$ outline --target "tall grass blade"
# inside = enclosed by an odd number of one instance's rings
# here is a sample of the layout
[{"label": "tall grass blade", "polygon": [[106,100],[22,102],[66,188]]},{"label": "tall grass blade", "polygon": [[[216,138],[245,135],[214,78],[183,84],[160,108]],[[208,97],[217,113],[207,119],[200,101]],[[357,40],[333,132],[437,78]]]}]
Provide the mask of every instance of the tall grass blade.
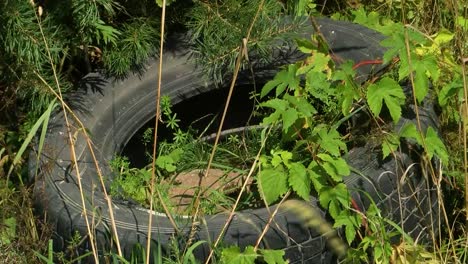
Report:
[{"label": "tall grass blade", "polygon": [[29,132],[26,138],[23,142],[20,148],[16,154],[10,167],[7,175],[7,179],[8,179],[13,171],[14,167],[18,164],[26,149],[29,145],[36,134],[40,126],[42,125],[43,127],[40,140],[40,144],[39,149],[42,150],[42,148],[44,141],[45,135],[47,128],[47,124],[49,120],[51,112],[56,105],[56,103],[54,99],[49,105],[48,109],[42,114],[33,126]]}]

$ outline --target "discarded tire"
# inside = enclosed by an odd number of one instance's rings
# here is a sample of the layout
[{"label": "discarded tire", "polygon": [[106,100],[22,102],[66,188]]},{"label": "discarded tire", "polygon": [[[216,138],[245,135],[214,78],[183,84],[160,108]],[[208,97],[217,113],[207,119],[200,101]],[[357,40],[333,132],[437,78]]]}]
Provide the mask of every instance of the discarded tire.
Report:
[{"label": "discarded tire", "polygon": [[[367,192],[376,202],[385,216],[400,224],[412,237],[427,240],[432,234],[438,212],[435,192],[422,173],[423,169],[417,155],[409,150],[397,152],[396,158],[382,160],[380,152],[368,145],[350,149],[347,159],[356,172],[345,179],[359,207],[363,210],[369,205],[369,200],[362,192]],[[84,77],[82,89],[69,98],[70,104],[89,132],[93,141],[93,147],[104,176],[111,175],[106,164],[126,143],[139,127],[154,117],[157,76],[157,64],[152,62],[141,76],[131,75],[123,81],[106,79],[97,73]],[[34,192],[38,211],[45,212],[54,232],[54,249],[63,249],[76,231],[86,237],[87,231],[76,170],[70,157],[71,151],[63,113],[59,112],[51,118],[46,140],[40,159],[40,173],[36,181]],[[325,239],[316,230],[305,228],[296,215],[281,207],[260,246],[269,248],[286,250],[286,257],[292,263],[330,263],[336,260]],[[95,227],[95,233],[99,250],[107,250],[113,245],[108,238],[111,233],[110,215],[90,151],[77,123],[70,117],[72,135],[76,136],[74,143],[89,222]],[[384,38],[373,30],[347,22],[339,22],[326,19],[317,19],[321,31],[327,40],[335,58],[350,59],[356,62],[380,59],[385,51],[378,43]],[[174,46],[169,42],[170,49],[165,53],[162,74],[162,93],[171,97],[174,104],[216,88],[213,84],[206,81],[190,59],[183,46]],[[128,256],[136,242],[145,246],[148,228],[148,210],[129,203],[114,202],[113,211],[122,250]],[[236,213],[224,235],[223,244],[243,247],[255,244],[269,217],[269,209],[252,209]],[[176,232],[164,214],[153,213],[152,237],[155,245],[165,254]],[[226,213],[206,217],[197,228],[195,240],[213,241],[219,234],[227,218]],[[437,127],[436,117],[431,104],[418,108],[423,126]],[[401,122],[394,127],[399,128],[406,122],[414,122],[414,105],[406,108]],[[384,66],[366,65],[357,70],[363,78],[379,70]],[[196,258],[205,259],[210,251],[206,243],[195,250]],[[177,219],[181,233],[188,234],[191,226],[186,218]],[[319,209],[316,199],[311,198],[311,204]],[[88,241],[81,248],[89,249]],[[270,71],[265,78],[273,76]],[[325,218],[326,212],[319,208]]]}]

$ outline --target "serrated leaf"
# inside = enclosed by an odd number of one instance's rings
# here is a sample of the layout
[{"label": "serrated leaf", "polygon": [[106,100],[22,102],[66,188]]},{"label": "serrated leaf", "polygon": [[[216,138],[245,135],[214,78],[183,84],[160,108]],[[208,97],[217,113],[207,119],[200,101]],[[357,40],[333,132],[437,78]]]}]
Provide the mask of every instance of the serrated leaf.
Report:
[{"label": "serrated leaf", "polygon": [[407,124],[403,126],[399,132],[399,136],[404,138],[408,138],[415,139],[418,144],[422,145],[421,135],[418,131],[415,124],[413,123],[407,123]]},{"label": "serrated leaf", "polygon": [[322,75],[326,75],[322,72],[326,71],[327,72],[331,71],[328,65],[330,60],[330,56],[322,53],[316,52],[315,52],[305,60],[306,64],[302,66],[297,70],[296,75],[300,75],[305,74],[311,72],[321,73]]},{"label": "serrated leaf", "polygon": [[288,109],[282,113],[283,129],[283,131],[287,131],[296,121],[298,118],[298,114],[295,108],[290,108]]},{"label": "serrated leaf", "polygon": [[239,247],[235,246],[230,246],[232,247],[224,248],[221,254],[221,263],[232,264],[254,264],[255,260],[258,256],[258,255],[255,251],[253,246],[249,246],[245,248],[244,252],[241,253]]},{"label": "serrated leaf", "polygon": [[282,150],[278,151],[271,150],[273,151],[271,153],[273,157],[272,158],[271,163],[275,168],[283,164],[287,167],[289,168],[290,164],[290,160],[291,160],[293,155],[291,152]]},{"label": "serrated leaf", "polygon": [[156,164],[159,168],[164,169],[169,172],[173,172],[176,170],[176,166],[174,165],[174,161],[171,156],[162,155],[164,156],[159,156],[156,160]]},{"label": "serrated leaf", "polygon": [[336,157],[341,156],[341,151],[346,151],[347,149],[346,144],[341,140],[341,136],[340,135],[335,129],[329,129],[325,126],[324,125],[320,125],[315,128],[314,129],[313,134],[317,134],[319,138],[318,138],[317,142],[323,150],[327,152]]},{"label": "serrated leaf", "polygon": [[287,192],[288,188],[287,180],[288,176],[281,167],[274,169],[265,169],[260,171],[259,175],[259,179],[260,187],[267,203],[270,204],[278,199],[279,197]]},{"label": "serrated leaf", "polygon": [[394,122],[397,123],[401,116],[401,106],[404,102],[405,98],[405,95],[401,86],[394,80],[385,76],[384,78],[377,83],[369,85],[367,93],[367,98],[369,106],[372,112],[375,116],[379,116],[381,111],[383,102],[385,102],[386,105]]},{"label": "serrated leaf", "polygon": [[260,97],[262,98],[269,94],[271,91],[272,90],[279,85],[282,81],[278,79],[275,79],[268,81],[263,87],[261,91]]},{"label": "serrated leaf", "polygon": [[423,69],[424,68],[417,68],[415,74],[414,80],[415,88],[415,96],[417,100],[420,104],[426,96],[428,92],[429,86],[429,80],[426,74]]},{"label": "serrated leaf", "polygon": [[270,100],[269,100],[261,104],[261,106],[272,108],[276,110],[281,112],[286,110],[288,107],[288,103],[287,101],[282,99],[275,98]]},{"label": "serrated leaf", "polygon": [[344,210],[340,212],[340,213],[335,219],[334,217],[335,222],[333,226],[336,228],[338,227],[345,226],[345,233],[346,239],[349,245],[353,242],[356,235],[356,231],[359,226],[359,220],[360,220],[358,215],[350,214],[349,214],[347,210]]},{"label": "serrated leaf", "polygon": [[335,220],[343,210],[343,207],[347,208],[349,205],[349,194],[346,185],[342,183],[340,183],[333,187],[329,186],[324,186],[321,190],[319,194],[319,202],[324,208],[328,208],[330,214]]},{"label": "serrated leaf", "polygon": [[291,105],[293,105],[298,112],[299,115],[303,117],[310,117],[314,114],[318,112],[317,111],[305,97],[300,97],[292,96],[288,94],[284,94],[284,99],[288,101]]},{"label": "serrated leaf", "polygon": [[336,182],[341,181],[343,176],[346,176],[350,174],[350,170],[348,165],[344,159],[340,157],[331,157],[330,155],[321,153],[317,155],[322,161],[321,165],[323,168],[333,180],[338,181]]},{"label": "serrated leaf", "polygon": [[450,83],[444,86],[440,91],[438,97],[438,101],[441,106],[445,106],[447,104],[448,100],[452,98],[463,88],[463,84],[460,78],[454,78],[454,80]]},{"label": "serrated leaf", "polygon": [[309,179],[310,179],[313,185],[315,190],[319,192],[326,185],[325,176],[327,175],[326,173],[321,166],[320,167],[316,161],[313,161],[309,164],[308,169]]},{"label": "serrated leaf", "polygon": [[305,200],[309,200],[310,190],[311,192],[310,187],[311,183],[306,169],[305,166],[300,163],[294,162],[296,163],[292,163],[289,169],[289,183],[292,188],[299,196]]},{"label": "serrated leaf", "polygon": [[289,263],[285,260],[284,259],[285,251],[283,250],[262,249],[261,250],[260,248],[260,252],[263,257],[263,260],[268,264],[283,264]]},{"label": "serrated leaf", "polygon": [[388,133],[390,134],[386,134],[383,139],[382,146],[383,158],[385,158],[398,149],[400,142],[399,136],[393,133]]},{"label": "serrated leaf", "polygon": [[444,144],[440,138],[439,137],[436,131],[431,127],[430,126],[427,130],[425,140],[426,147],[426,151],[429,157],[430,158],[431,158],[435,155],[437,155],[443,163],[447,164],[449,158],[447,150]]}]

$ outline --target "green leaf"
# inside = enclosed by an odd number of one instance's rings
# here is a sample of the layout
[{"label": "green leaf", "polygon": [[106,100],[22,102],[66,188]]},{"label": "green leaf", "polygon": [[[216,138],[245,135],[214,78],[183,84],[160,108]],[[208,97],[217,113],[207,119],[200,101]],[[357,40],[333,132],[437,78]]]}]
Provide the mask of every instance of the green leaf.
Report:
[{"label": "green leaf", "polygon": [[383,158],[385,158],[390,154],[397,150],[400,144],[400,141],[399,136],[393,133],[389,133],[385,135],[383,139],[382,146]]},{"label": "green leaf", "polygon": [[295,123],[298,118],[298,114],[295,108],[288,108],[287,110],[282,113],[283,129],[285,132]]},{"label": "green leaf", "polygon": [[283,250],[262,249],[261,250],[260,248],[260,252],[263,257],[263,260],[268,264],[284,264],[288,263],[288,262],[284,260],[285,251]]},{"label": "green leaf", "polygon": [[341,151],[346,151],[347,149],[346,145],[341,139],[340,134],[336,130],[332,128],[328,130],[327,126],[323,125],[319,125],[314,128],[312,134],[317,134],[318,138],[317,142],[323,150],[329,153],[333,156],[337,157],[341,156]]},{"label": "green leaf", "polygon": [[415,139],[418,144],[422,145],[421,135],[418,131],[415,124],[411,122],[404,125],[399,132],[399,136],[405,138]]},{"label": "green leaf", "polygon": [[29,131],[20,148],[17,152],[11,164],[7,174],[7,179],[13,171],[15,166],[20,162],[22,156],[33,139],[41,125],[43,127],[40,138],[40,142],[39,150],[42,150],[46,130],[48,125],[48,121],[52,111],[57,104],[54,99],[49,105],[47,110],[42,114]]},{"label": "green leaf", "polygon": [[439,137],[436,131],[431,127],[427,129],[425,141],[426,147],[426,151],[429,157],[430,158],[431,158],[435,155],[437,155],[443,163],[447,164],[449,158],[447,150],[444,144],[440,138]]},{"label": "green leaf", "polygon": [[302,52],[308,54],[312,53],[313,50],[314,52],[317,48],[311,40],[300,38],[302,39],[295,39],[295,40],[297,44],[298,49]]},{"label": "green leaf", "polygon": [[335,187],[328,186],[324,186],[321,190],[319,194],[319,202],[324,208],[328,208],[330,214],[335,220],[339,215],[342,210],[343,212],[343,207],[348,208],[350,201],[349,194],[346,185],[342,183],[338,183]]},{"label": "green leaf", "polygon": [[17,222],[15,217],[4,218],[2,225],[2,227],[0,230],[0,245],[8,245],[12,243],[12,242],[16,237]]},{"label": "green leaf", "polygon": [[259,176],[259,181],[261,190],[265,197],[265,201],[269,204],[277,200],[280,196],[284,194],[288,191],[288,187],[287,180],[288,176],[281,167],[274,169],[265,169],[260,171]]},{"label": "green leaf", "polygon": [[385,102],[386,105],[394,122],[397,123],[401,116],[401,106],[404,102],[405,98],[405,95],[401,86],[394,80],[385,76],[384,78],[377,83],[369,85],[367,93],[367,98],[370,109],[374,115],[378,117],[381,111],[383,102]]},{"label": "green leaf", "polygon": [[302,66],[297,70],[296,75],[300,75],[312,72],[319,73],[323,75],[326,75],[322,72],[327,71],[331,70],[330,69],[328,65],[330,61],[330,56],[322,53],[316,52],[315,52],[305,60],[306,64]]},{"label": "green leaf", "polygon": [[335,228],[343,226],[345,226],[345,234],[347,241],[349,245],[353,242],[357,232],[356,231],[358,227],[359,229],[360,223],[359,225],[360,220],[359,215],[355,214],[350,214],[348,210],[344,210],[335,218],[334,219],[335,221],[334,226]]},{"label": "green leaf", "polygon": [[467,19],[462,16],[458,16],[456,20],[456,24],[465,30],[468,30],[468,19]]},{"label": "green leaf", "polygon": [[312,115],[317,113],[317,111],[307,99],[306,97],[300,96],[292,96],[288,94],[284,94],[284,99],[288,101],[292,106],[294,106],[300,116],[303,117],[308,118],[306,117],[311,117]]},{"label": "green leaf", "polygon": [[267,82],[263,87],[260,94],[261,98],[262,98],[269,94],[271,91],[272,90],[280,84],[283,82],[275,77],[274,79]]},{"label": "green leaf", "polygon": [[300,163],[296,162],[292,163],[290,168],[289,169],[289,183],[292,188],[299,196],[305,200],[309,200],[310,190],[311,192],[310,187],[311,183],[306,169],[305,166]]},{"label": "green leaf", "polygon": [[99,45],[99,39],[100,41],[101,37],[104,42],[104,44],[108,44],[111,43],[116,46],[118,36],[122,33],[113,27],[105,24],[105,22],[101,20],[98,20],[94,25],[97,30],[96,33],[96,38]]},{"label": "green leaf", "polygon": [[281,150],[279,151],[273,150],[271,151],[272,157],[271,163],[275,168],[283,164],[287,167],[289,168],[290,164],[290,160],[292,159],[292,153],[288,151]]},{"label": "green leaf", "polygon": [[346,176],[350,174],[350,170],[348,165],[344,159],[340,157],[336,157],[334,158],[327,154],[322,153],[317,155],[322,161],[321,165],[322,167],[333,180],[338,181],[336,182],[341,181],[343,176]]},{"label": "green leaf", "polygon": [[241,253],[239,247],[235,246],[231,246],[223,249],[221,255],[221,263],[232,264],[253,264],[255,263],[255,259],[259,256],[255,251],[253,246],[249,246],[245,248],[244,252]]},{"label": "green leaf", "polygon": [[294,64],[288,65],[288,68],[277,73],[273,80],[269,81],[262,89],[261,93],[261,97],[266,96],[272,89],[276,87],[276,94],[277,98],[280,95],[288,88],[294,91],[299,87],[300,79],[296,75],[296,73],[298,66]]},{"label": "green leaf", "polygon": [[462,78],[459,78],[455,77],[452,82],[444,86],[440,91],[438,97],[438,101],[441,106],[443,106],[447,105],[448,101],[460,91],[461,91],[463,87],[463,83],[461,79]]},{"label": "green leaf", "polygon": [[176,166],[174,164],[175,162],[171,156],[165,155],[161,155],[163,156],[159,156],[156,160],[156,164],[159,168],[164,169],[169,172],[173,172],[176,170]]},{"label": "green leaf", "polygon": [[422,59],[412,59],[413,68],[415,72],[414,83],[415,81],[415,94],[416,98],[420,103],[425,98],[428,92],[429,88],[429,77],[431,77],[434,81],[438,80],[440,73],[438,66],[437,61],[434,56],[425,55]]},{"label": "green leaf", "polygon": [[[184,255],[183,262],[181,263],[188,264],[194,264],[198,263],[196,260],[194,255],[193,252],[197,247],[204,243],[207,243],[207,241],[201,240],[199,241],[198,241],[189,247]],[[155,261],[154,263],[156,263]]]}]

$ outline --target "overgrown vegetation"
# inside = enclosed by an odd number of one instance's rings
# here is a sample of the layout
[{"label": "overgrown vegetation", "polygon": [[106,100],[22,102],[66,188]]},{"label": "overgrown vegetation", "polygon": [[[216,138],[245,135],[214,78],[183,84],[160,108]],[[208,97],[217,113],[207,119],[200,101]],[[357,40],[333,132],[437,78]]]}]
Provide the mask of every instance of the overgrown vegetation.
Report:
[{"label": "overgrown vegetation", "polygon": [[[319,36],[297,40],[298,48],[309,56],[305,60],[283,67],[276,76],[263,87],[257,96],[263,100],[256,109],[263,114],[264,131],[251,142],[234,137],[217,147],[215,162],[232,170],[250,170],[259,152],[256,203],[262,197],[267,204],[282,203],[284,197],[293,196],[308,200],[311,193],[317,196],[320,204],[332,218],[333,228],[343,228],[345,243],[334,244],[339,255],[348,247],[346,260],[353,263],[358,261],[382,263],[465,263],[467,259],[466,246],[466,211],[468,199],[464,198],[467,179],[467,134],[468,92],[466,78],[468,15],[468,3],[461,1],[373,1],[273,1],[179,1],[170,1],[167,21],[169,33],[191,31],[191,40],[188,44],[207,76],[219,82],[228,81],[233,71],[239,53],[255,54],[258,64],[267,64],[277,44],[291,38],[291,32],[300,30],[303,19],[293,19],[285,25],[278,15],[327,14],[337,19],[354,21],[383,33],[388,38],[381,44],[389,49],[380,63],[391,65],[385,73],[362,83],[355,81],[357,65],[351,63],[335,64],[327,50]],[[155,56],[159,48],[161,1],[40,1],[8,0],[0,5],[0,34],[2,54],[0,58],[0,194],[0,257],[11,262],[51,262],[76,263],[84,256],[75,255],[75,249],[83,240],[79,236],[71,242],[68,252],[52,254],[49,227],[33,214],[32,192],[27,179],[28,171],[24,146],[31,142],[31,137],[48,119],[58,92],[65,94],[79,88],[79,80],[89,72],[98,70],[110,76],[122,78],[131,71],[139,71],[148,59]],[[364,214],[355,209],[343,179],[352,172],[344,157],[351,145],[359,144],[364,132],[349,138],[350,120],[360,111],[367,111],[372,117],[372,139],[384,158],[394,154],[402,142],[409,142],[420,149],[424,160],[438,159],[440,166],[427,174],[437,185],[441,192],[442,209],[441,232],[430,249],[418,244],[396,227],[396,236],[403,237],[398,244],[391,243],[392,236],[384,226],[392,224],[373,203]],[[174,131],[173,144],[160,144],[157,165],[160,179],[187,169],[188,158],[196,163],[194,168],[204,168],[211,149],[178,127],[178,117],[170,111],[169,102],[162,100],[164,123]],[[124,159],[116,159],[115,168],[121,172],[115,194],[147,204],[151,175],[151,169],[132,169]],[[383,124],[397,124],[401,117],[404,104],[422,105],[425,99],[433,101],[440,119],[440,135],[435,128],[422,129],[419,124],[410,123],[397,131]],[[237,247],[220,248],[216,260],[222,263],[252,263],[256,260],[272,263],[283,263],[283,251],[258,249],[258,244],[241,250]],[[173,245],[174,256],[164,262],[194,263],[193,249],[205,241],[200,241],[185,250]],[[144,260],[145,249],[135,250],[133,259],[127,261],[110,252],[108,261],[136,263]],[[265,149],[260,143],[271,139],[268,126],[281,128],[281,138],[274,138],[274,144]],[[247,153],[235,152],[240,141],[249,149]],[[252,31],[248,43],[240,45],[248,29]],[[246,58],[240,66],[249,71],[251,61]],[[229,211],[233,205],[232,200],[222,205]],[[305,222],[314,222],[305,216]]]}]

